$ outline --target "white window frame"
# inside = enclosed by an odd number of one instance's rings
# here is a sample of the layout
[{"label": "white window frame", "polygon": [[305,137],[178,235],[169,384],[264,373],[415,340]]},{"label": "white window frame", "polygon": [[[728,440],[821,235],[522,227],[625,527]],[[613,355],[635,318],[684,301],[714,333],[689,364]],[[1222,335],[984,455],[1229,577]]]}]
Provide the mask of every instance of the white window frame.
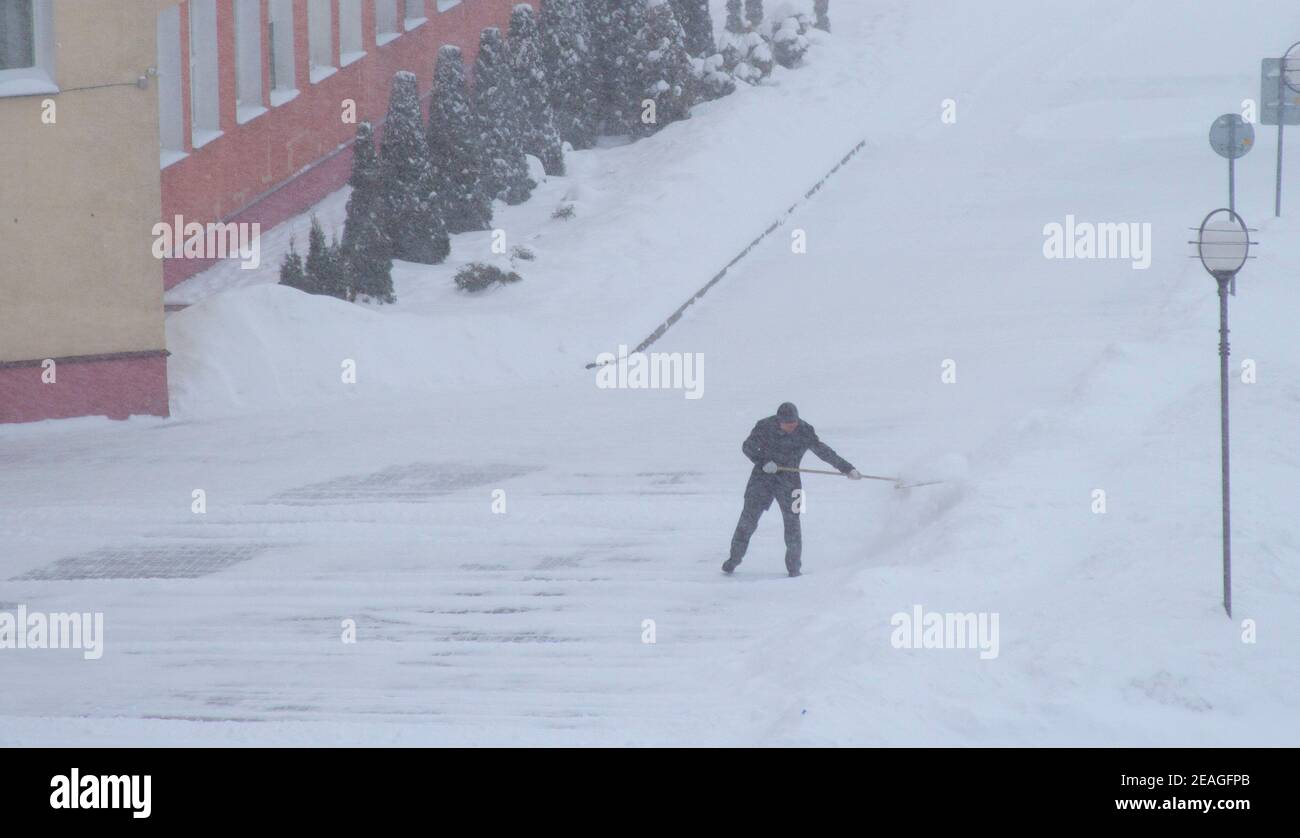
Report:
[{"label": "white window frame", "polygon": [[0,70],[0,97],[59,94],[59,88],[55,80],[55,44],[52,0],[33,0],[33,46],[34,62],[33,66]]},{"label": "white window frame", "polygon": [[402,34],[398,3],[404,0],[375,0],[375,22],[376,44],[381,46],[394,40]]},{"label": "white window frame", "polygon": [[312,84],[318,83],[337,72],[338,68],[335,62],[333,47],[334,32],[333,15],[333,0],[307,0],[309,42],[308,46],[309,68],[309,79]]},{"label": "white window frame", "polygon": [[445,12],[454,7],[460,4],[463,0],[436,0],[436,4],[438,12],[441,13]]},{"label": "white window frame", "polygon": [[180,5],[173,5],[162,10],[157,16],[157,79],[160,155],[160,168],[165,168],[187,157],[183,108],[183,77],[180,16]]},{"label": "white window frame", "polygon": [[410,31],[428,22],[427,9],[425,0],[402,0],[403,4],[402,12],[404,17],[403,23],[405,31]]},{"label": "white window frame", "polygon": [[363,20],[364,14],[364,0],[339,0],[340,56],[340,66],[348,66],[366,55]]},{"label": "white window frame", "polygon": [[235,25],[236,96],[237,120],[241,125],[267,112],[264,102],[263,77],[263,35],[260,0],[234,0],[233,6]]},{"label": "white window frame", "polygon": [[294,0],[269,0],[269,22],[268,41],[272,62],[272,84],[269,93],[269,99],[273,107],[285,104],[300,95],[297,87],[294,26]]},{"label": "white window frame", "polygon": [[220,89],[216,0],[190,0],[189,9],[191,144],[195,150],[221,137]]}]

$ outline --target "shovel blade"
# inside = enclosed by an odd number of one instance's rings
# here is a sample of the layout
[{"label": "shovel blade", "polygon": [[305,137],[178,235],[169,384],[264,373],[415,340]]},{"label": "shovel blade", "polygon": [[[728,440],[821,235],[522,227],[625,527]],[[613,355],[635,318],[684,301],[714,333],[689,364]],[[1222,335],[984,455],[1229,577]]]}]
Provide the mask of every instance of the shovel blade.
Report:
[{"label": "shovel blade", "polygon": [[897,490],[904,490],[928,486],[941,485],[945,481],[926,481],[928,482],[908,483],[897,482],[894,488]]}]

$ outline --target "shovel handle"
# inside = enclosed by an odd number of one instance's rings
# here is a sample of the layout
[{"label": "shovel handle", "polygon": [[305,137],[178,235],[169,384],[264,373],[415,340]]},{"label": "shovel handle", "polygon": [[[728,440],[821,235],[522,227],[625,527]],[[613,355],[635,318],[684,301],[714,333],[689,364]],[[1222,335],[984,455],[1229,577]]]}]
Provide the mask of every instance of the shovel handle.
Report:
[{"label": "shovel handle", "polygon": [[[778,466],[777,472],[805,473],[847,477],[848,475],[835,471],[801,468],[795,468]],[[901,482],[900,478],[862,474],[861,478],[866,479],[878,480],[898,483]]]}]

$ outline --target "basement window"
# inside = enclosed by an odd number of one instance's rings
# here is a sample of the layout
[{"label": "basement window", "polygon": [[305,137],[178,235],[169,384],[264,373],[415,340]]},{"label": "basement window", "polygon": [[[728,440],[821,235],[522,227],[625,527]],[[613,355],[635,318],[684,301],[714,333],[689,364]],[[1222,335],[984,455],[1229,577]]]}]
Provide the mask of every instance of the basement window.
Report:
[{"label": "basement window", "polygon": [[0,97],[37,95],[58,93],[59,89],[54,80],[53,62],[54,50],[52,0],[0,0]]}]

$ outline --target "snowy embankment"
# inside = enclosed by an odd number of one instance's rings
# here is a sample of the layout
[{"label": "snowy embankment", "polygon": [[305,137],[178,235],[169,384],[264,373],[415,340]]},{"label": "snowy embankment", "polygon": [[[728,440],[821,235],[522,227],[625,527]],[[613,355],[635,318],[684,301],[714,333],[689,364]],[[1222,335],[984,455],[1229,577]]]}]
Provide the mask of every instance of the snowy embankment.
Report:
[{"label": "snowy embankment", "polygon": [[[1271,219],[1271,133],[1239,169],[1239,206],[1263,243],[1232,303],[1234,361],[1255,360],[1258,383],[1233,382],[1236,621],[1219,609],[1217,307],[1212,282],[1186,254],[1187,229],[1223,200],[1223,167],[1204,142],[1210,120],[1256,93],[1259,46],[1277,30],[1277,5],[1093,2],[1084,6],[898,2],[832,3],[835,35],[813,49],[809,67],[715,104],[644,143],[574,155],[572,177],[546,184],[532,203],[502,213],[503,228],[539,255],[520,284],[469,300],[450,290],[454,266],[400,269],[397,307],[376,312],[266,287],[222,293],[171,318],[179,421],[79,426],[10,452],[0,479],[0,523],[14,549],[0,559],[3,605],[106,612],[106,656],[91,667],[74,655],[14,656],[5,674],[26,688],[0,695],[0,743],[565,744],[1299,744],[1300,539],[1300,461],[1294,451],[1300,375],[1292,324],[1300,304],[1300,221]],[[735,578],[719,574],[748,469],[738,445],[755,420],[790,398],[827,441],[863,471],[949,477],[945,485],[899,493],[882,484],[809,477],[803,578],[785,579],[779,523],[769,512]],[[790,222],[809,235],[806,255],[776,234],[655,346],[705,357],[703,399],[677,391],[599,390],[583,365],[619,343],[636,343],[864,135],[871,146]],[[1150,222],[1155,239],[1146,271],[1121,260],[1046,261],[1042,229],[1071,215],[1094,222]],[[997,652],[894,648],[892,620],[913,610],[998,615]],[[150,549],[168,557],[198,550],[195,579],[48,578],[68,556],[121,569]],[[457,262],[483,257],[487,236],[457,239]],[[335,385],[343,358],[358,361],[357,390]],[[567,193],[580,210],[567,224],[548,217]],[[356,620],[358,644],[339,643],[341,620]],[[207,491],[207,515],[190,513],[194,487]],[[957,123],[940,122],[944,99],[956,100]],[[212,553],[237,546],[254,555],[238,562]],[[1242,643],[1244,619],[1254,620],[1258,643]]]}]

